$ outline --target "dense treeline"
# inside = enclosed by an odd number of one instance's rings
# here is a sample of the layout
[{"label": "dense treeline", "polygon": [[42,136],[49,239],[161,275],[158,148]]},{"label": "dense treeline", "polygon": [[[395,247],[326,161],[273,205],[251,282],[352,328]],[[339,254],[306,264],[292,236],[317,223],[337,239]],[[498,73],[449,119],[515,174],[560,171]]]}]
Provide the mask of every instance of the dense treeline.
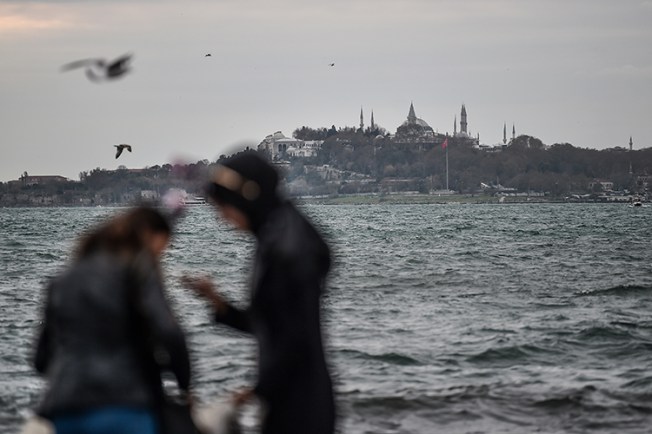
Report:
[{"label": "dense treeline", "polygon": [[[652,148],[632,151],[622,148],[599,150],[577,148],[565,142],[547,147],[536,137],[521,135],[500,149],[479,149],[471,145],[473,141],[449,137],[448,142],[448,188],[461,193],[474,193],[482,190],[490,192],[505,188],[525,192],[539,192],[555,197],[564,197],[573,194],[600,193],[602,187],[596,180],[613,182],[614,190],[646,194],[647,173],[652,174]],[[380,126],[363,130],[349,127],[312,129],[304,126],[295,130],[294,136],[303,140],[324,140],[315,158],[292,158],[287,155],[284,174],[289,185],[298,185],[297,194],[381,192],[390,184],[392,190],[418,190],[423,192],[446,189],[446,150],[433,143],[395,143]],[[189,164],[168,164],[140,169],[107,170],[98,168],[79,173],[79,181],[36,183],[21,182],[0,183],[0,205],[94,205],[128,203],[146,196],[157,197],[171,188],[185,189],[189,194],[200,194],[213,162],[204,160]],[[226,159],[227,155],[220,155],[216,162]],[[324,176],[324,172],[323,167],[328,167],[329,176]],[[29,179],[25,172],[20,180]],[[334,170],[338,176],[329,177]],[[240,152],[252,152],[248,148]]]},{"label": "dense treeline", "polygon": [[[28,173],[23,173],[17,182],[0,183],[0,206],[43,205],[91,206],[96,205],[107,205],[131,203],[141,200],[157,199],[171,189],[184,190],[189,196],[202,195],[204,186],[207,180],[212,166],[228,157],[221,154],[215,163],[205,160],[187,164],[171,164],[157,165],[140,169],[131,169],[121,166],[116,170],[109,170],[98,168],[79,173],[79,181],[57,181],[38,182],[32,181]],[[252,151],[247,148],[237,153]]]},{"label": "dense treeline", "polygon": [[206,179],[210,163],[205,160],[196,163],[155,166],[142,169],[127,169],[123,166],[117,170],[107,170],[98,168],[79,173],[80,181],[67,181],[31,183],[28,173],[24,173],[19,182],[0,184],[0,205],[104,205],[128,203],[143,199],[154,199],[172,188],[183,189],[192,194],[201,192],[201,188]]},{"label": "dense treeline", "polygon": [[[630,151],[622,148],[599,150],[577,148],[567,143],[555,144],[547,148],[539,139],[522,134],[500,149],[483,150],[473,147],[470,141],[451,137],[448,141],[449,188],[464,193],[477,191],[482,184],[514,188],[520,191],[535,191],[558,195],[592,192],[589,186],[596,180],[613,182],[615,190],[627,190],[635,192],[641,188],[637,183],[637,176],[652,173],[652,148]],[[347,130],[331,136],[325,140],[317,157],[309,161],[303,160],[294,164],[327,164],[342,170],[357,172],[371,176],[379,181],[390,178],[415,178],[426,179],[432,189],[443,189],[446,184],[446,150],[435,144],[396,144],[388,137],[358,130]]]}]

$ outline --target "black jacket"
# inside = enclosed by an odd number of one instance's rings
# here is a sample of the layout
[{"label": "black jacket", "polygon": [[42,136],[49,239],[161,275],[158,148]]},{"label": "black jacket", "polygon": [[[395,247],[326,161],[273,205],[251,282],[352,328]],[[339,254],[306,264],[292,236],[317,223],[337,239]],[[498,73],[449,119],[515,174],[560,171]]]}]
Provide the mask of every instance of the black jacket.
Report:
[{"label": "black jacket", "polygon": [[217,321],[256,335],[259,351],[259,371],[255,392],[266,405],[267,411],[263,425],[263,433],[303,433],[333,433],[335,414],[332,384],[325,360],[320,323],[320,298],[330,263],[329,249],[311,224],[289,203],[284,203],[272,210],[261,226],[256,229],[257,244],[250,303],[247,309],[241,310],[229,305],[225,312],[216,314]]},{"label": "black jacket", "polygon": [[165,363],[175,375],[181,389],[188,390],[190,378],[190,367],[184,334],[172,314],[164,296],[159,274],[151,259],[142,255],[130,266],[107,254],[98,253],[82,259],[52,281],[48,287],[44,322],[38,341],[35,362],[36,369],[45,375],[48,386],[39,409],[40,414],[47,416],[90,409],[110,405],[119,405],[152,408],[162,394],[160,366]]}]

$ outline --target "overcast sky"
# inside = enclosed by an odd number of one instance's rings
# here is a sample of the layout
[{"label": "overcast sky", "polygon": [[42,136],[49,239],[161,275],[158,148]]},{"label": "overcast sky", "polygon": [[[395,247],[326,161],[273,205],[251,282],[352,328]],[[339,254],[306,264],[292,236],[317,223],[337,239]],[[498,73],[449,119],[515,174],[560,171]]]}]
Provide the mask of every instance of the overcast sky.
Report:
[{"label": "overcast sky", "polygon": [[[491,146],[502,140],[503,123],[515,124],[517,133],[535,136],[547,144],[566,142],[585,148],[625,147],[631,135],[636,149],[652,146],[652,0],[231,0],[209,1],[100,0],[74,1],[0,1],[0,181],[15,179],[25,170],[32,175],[62,175],[76,180],[80,171],[96,168],[115,169],[121,163],[133,169],[178,160],[214,159],[245,144],[258,144],[265,136],[279,130],[289,136],[296,127],[356,126],[362,106],[367,124],[372,109],[376,123],[393,133],[406,118],[412,101],[417,115],[439,132],[451,132],[463,102],[467,107],[469,131]],[[132,73],[114,82],[97,84],[87,80],[82,70],[59,72],[61,64],[88,57],[112,58],[133,52]],[[132,143],[134,151],[115,160],[113,144]]]}]

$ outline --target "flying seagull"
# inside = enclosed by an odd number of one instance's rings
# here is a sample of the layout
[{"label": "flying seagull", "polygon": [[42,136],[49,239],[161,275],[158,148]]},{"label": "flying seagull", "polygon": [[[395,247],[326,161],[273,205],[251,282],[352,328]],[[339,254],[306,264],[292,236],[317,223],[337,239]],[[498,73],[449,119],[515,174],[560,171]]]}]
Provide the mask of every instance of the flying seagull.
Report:
[{"label": "flying seagull", "polygon": [[111,80],[119,78],[130,71],[129,66],[132,56],[132,54],[126,54],[111,61],[103,59],[85,59],[76,61],[66,64],[61,67],[62,72],[68,71],[73,69],[82,68],[86,68],[86,76],[92,81],[98,82],[106,80]]},{"label": "flying seagull", "polygon": [[211,57],[212,55],[213,54],[209,53],[204,56],[206,57]]},{"label": "flying seagull", "polygon": [[124,149],[126,149],[130,152],[132,152],[132,148],[131,145],[125,144],[120,144],[118,145],[114,145],[117,149],[115,158],[117,159],[122,153]]},{"label": "flying seagull", "polygon": [[329,66],[333,67],[335,64],[336,63],[330,63]]}]

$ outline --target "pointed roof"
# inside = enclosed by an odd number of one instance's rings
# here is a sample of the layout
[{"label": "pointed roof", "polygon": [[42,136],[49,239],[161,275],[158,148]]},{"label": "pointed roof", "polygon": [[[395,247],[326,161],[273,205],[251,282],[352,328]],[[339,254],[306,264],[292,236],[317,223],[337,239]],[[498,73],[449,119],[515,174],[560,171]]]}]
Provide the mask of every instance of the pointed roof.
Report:
[{"label": "pointed roof", "polygon": [[412,101],[411,103],[408,116],[408,122],[411,123],[415,123],[417,119],[413,105]]},{"label": "pointed roof", "polygon": [[434,130],[425,121],[421,119],[416,116],[414,108],[413,103],[411,103],[409,112],[407,120],[399,127],[410,127],[417,126],[423,128],[430,132],[434,133]]}]

